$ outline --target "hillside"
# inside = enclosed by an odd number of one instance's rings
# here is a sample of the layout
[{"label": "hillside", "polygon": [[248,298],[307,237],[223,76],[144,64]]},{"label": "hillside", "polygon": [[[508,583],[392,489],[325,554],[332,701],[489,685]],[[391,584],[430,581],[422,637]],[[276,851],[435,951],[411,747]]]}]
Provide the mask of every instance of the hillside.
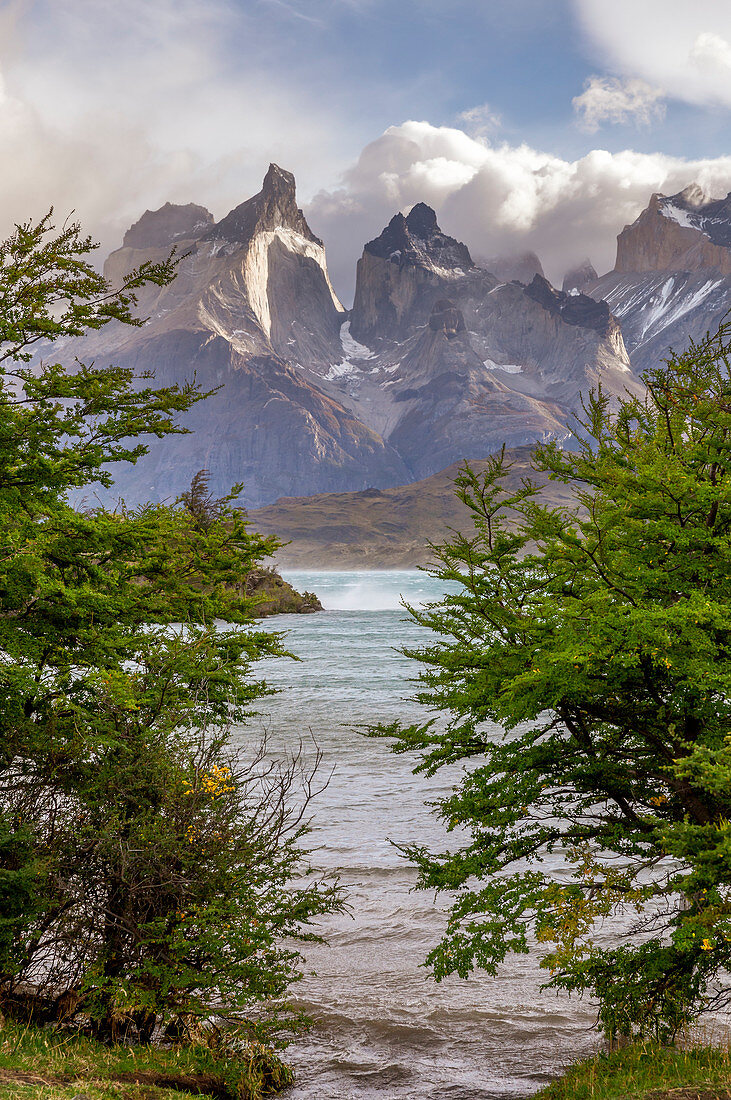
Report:
[{"label": "hillside", "polygon": [[[372,488],[357,492],[281,498],[274,504],[249,513],[253,526],[264,534],[275,534],[288,544],[277,552],[276,560],[279,568],[366,569],[408,568],[428,564],[432,557],[430,544],[445,541],[455,529],[466,533],[471,528],[470,513],[455,494],[453,483],[462,463],[454,463],[438,473],[418,482],[383,490]],[[571,501],[571,492],[567,487],[534,473],[531,467],[532,448],[526,446],[507,452],[513,464],[506,484],[517,485],[522,477],[528,477],[545,486],[545,498],[557,504]],[[475,470],[485,469],[484,459],[470,463]]]}]

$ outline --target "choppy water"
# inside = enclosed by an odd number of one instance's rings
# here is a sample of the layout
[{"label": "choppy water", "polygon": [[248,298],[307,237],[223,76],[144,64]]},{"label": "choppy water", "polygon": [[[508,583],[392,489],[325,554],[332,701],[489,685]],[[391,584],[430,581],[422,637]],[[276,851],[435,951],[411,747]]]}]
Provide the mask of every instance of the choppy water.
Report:
[{"label": "choppy water", "polygon": [[421,573],[403,572],[374,573],[287,572],[286,577],[298,588],[317,592],[327,611],[313,616],[281,616],[272,624],[289,632],[288,645],[302,660],[267,662],[266,676],[282,693],[262,704],[259,722],[268,728],[273,747],[294,746],[312,733],[323,754],[323,772],[334,770],[328,787],[314,802],[314,841],[321,846],[319,864],[339,872],[348,892],[353,914],[328,918],[323,924],[330,945],[308,948],[307,961],[312,970],[297,987],[297,999],[318,1021],[315,1030],[287,1051],[299,1077],[288,1100],[357,1100],[374,1097],[398,1100],[489,1100],[529,1095],[570,1062],[596,1048],[592,1006],[539,991],[543,975],[532,957],[514,956],[498,977],[477,976],[434,983],[420,965],[443,925],[442,907],[430,894],[412,891],[415,874],[387,839],[445,844],[445,834],[424,802],[450,787],[460,769],[429,779],[411,774],[409,758],[390,754],[387,743],[366,738],[350,728],[351,724],[423,717],[423,710],[406,701],[417,665],[395,652],[393,646],[417,644],[428,636],[407,617],[398,600],[402,592],[412,604],[438,597],[439,589]]}]

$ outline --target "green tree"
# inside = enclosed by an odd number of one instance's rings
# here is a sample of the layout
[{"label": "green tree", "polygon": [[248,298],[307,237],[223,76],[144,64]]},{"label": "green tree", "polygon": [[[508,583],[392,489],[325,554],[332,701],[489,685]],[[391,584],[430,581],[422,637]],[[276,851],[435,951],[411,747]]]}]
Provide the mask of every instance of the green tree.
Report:
[{"label": "green tree", "polygon": [[[480,476],[465,466],[457,480],[458,493],[470,508],[475,530],[439,549],[433,575],[453,587],[453,595],[411,615],[436,634],[430,644],[410,654],[423,664],[419,700],[445,714],[446,721],[378,731],[397,738],[393,750],[420,753],[419,769],[431,774],[444,765],[466,760],[464,778],[439,805],[439,814],[462,843],[440,854],[416,846],[406,849],[419,868],[421,886],[454,893],[447,932],[428,957],[436,979],[480,966],[493,973],[509,952],[526,952],[537,943],[551,976],[547,985],[596,994],[604,1031],[669,1040],[704,1007],[726,1002],[723,974],[731,962],[731,386],[727,327],[646,375],[647,400],[626,398],[616,408],[600,390],[589,399],[572,452],[550,445],[536,448],[534,468],[575,489],[574,506],[553,508],[528,480],[512,491],[500,487],[509,465],[503,453]],[[612,947],[600,948],[594,935],[597,920],[624,915]]]},{"label": "green tree", "polygon": [[277,543],[252,533],[233,496],[214,502],[201,475],[176,505],[78,511],[69,505],[69,493],[109,482],[108,463],[135,460],[145,451],[144,436],[177,433],[176,415],[204,396],[193,383],[159,390],[130,371],[77,363],[73,371],[28,357],[43,339],[76,336],[114,320],[133,324],[134,290],[147,280],[170,281],[175,263],[139,269],[116,291],[85,262],[91,244],[71,225],[56,236],[49,220],[21,227],[0,249],[0,335],[3,339],[0,390],[0,1000],[17,1005],[21,990],[34,989],[33,1006],[39,1014],[85,1019],[104,1039],[130,1034],[147,1041],[157,1027],[209,1015],[214,1004],[242,1017],[254,1007],[278,1001],[298,974],[299,954],[292,942],[312,936],[309,922],[338,904],[335,888],[312,875],[300,844],[312,771],[304,770],[304,799],[297,803],[298,762],[268,763],[257,744],[237,751],[231,732],[267,687],[250,676],[253,662],[283,653],[280,638],[253,625],[255,606],[245,593],[245,576]]},{"label": "green tree", "polygon": [[[32,755],[34,743],[44,743],[34,716],[33,696],[44,673],[43,639],[35,634],[30,617],[39,608],[42,540],[50,536],[49,514],[78,525],[76,534],[83,540],[82,519],[75,520],[65,504],[66,494],[96,479],[109,483],[103,464],[107,458],[134,460],[145,448],[135,436],[176,431],[174,418],[198,398],[194,387],[185,385],[157,391],[136,380],[129,371],[103,370],[81,364],[73,374],[56,365],[28,367],[35,348],[52,347],[52,341],[76,336],[114,320],[131,324],[143,323],[133,316],[137,289],[149,280],[162,285],[174,276],[175,259],[132,272],[118,292],[86,261],[95,246],[73,221],[56,234],[51,212],[39,222],[20,225],[0,246],[0,548],[2,563],[0,582],[0,650],[5,656],[0,677],[0,757],[7,768],[19,754]],[[32,855],[33,839],[26,826],[3,809],[0,813],[2,836],[2,935],[0,939],[0,971],[12,973],[19,964],[17,934],[26,927],[29,915],[39,909],[38,862]]]}]

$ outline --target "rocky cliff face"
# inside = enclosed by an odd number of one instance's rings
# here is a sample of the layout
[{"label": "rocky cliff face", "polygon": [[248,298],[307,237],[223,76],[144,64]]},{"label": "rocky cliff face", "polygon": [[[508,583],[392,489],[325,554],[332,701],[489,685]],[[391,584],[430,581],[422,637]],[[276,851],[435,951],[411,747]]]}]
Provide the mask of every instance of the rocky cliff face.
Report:
[{"label": "rocky cliff face", "polygon": [[123,246],[109,257],[104,271],[113,282],[143,261],[163,258],[173,242],[184,258],[170,287],[147,289],[140,298],[140,310],[150,318],[140,330],[114,324],[63,351],[81,358],[110,357],[139,371],[153,370],[160,385],[195,377],[203,389],[220,389],[211,397],[195,406],[184,422],[192,434],[152,442],[149,455],[135,466],[116,469],[117,491],[129,501],[173,498],[187,486],[194,471],[205,467],[210,471],[211,487],[218,493],[243,480],[245,504],[255,506],[285,493],[365,487],[373,483],[396,484],[409,475],[403,461],[376,433],[312,381],[319,371],[342,356],[340,333],[346,315],[329,282],[323,245],[310,230],[296,202],[293,176],[272,164],[260,192],[216,223],[202,207],[166,207],[144,216],[127,234]]},{"label": "rocky cliff face", "polygon": [[598,276],[596,271],[590,260],[587,258],[579,265],[568,272],[563,279],[562,288],[563,292],[570,294],[584,292],[597,280]]},{"label": "rocky cliff face", "polygon": [[614,270],[585,288],[593,297],[604,299],[619,319],[635,371],[639,373],[658,364],[672,348],[680,351],[687,346],[690,336],[700,340],[708,330],[714,332],[731,304],[731,194],[724,199],[709,201],[697,185],[692,185],[674,196],[653,195],[646,209],[633,224],[624,228],[618,237],[617,258]]},{"label": "rocky cliff face", "polygon": [[490,453],[506,442],[510,447],[568,435],[567,424],[581,397],[600,380],[608,393],[623,393],[626,388],[641,390],[632,374],[619,325],[606,305],[582,294],[570,295],[557,291],[538,273],[527,286],[515,281],[501,283],[494,273],[474,264],[465,246],[441,233],[433,211],[418,207],[418,234],[404,217],[396,215],[380,236],[366,245],[359,266],[350,331],[362,343],[359,356],[350,358],[347,371],[330,379],[344,405],[367,422],[397,451],[417,478],[427,476],[460,458]]},{"label": "rocky cliff face", "polygon": [[113,283],[142,262],[162,259],[173,245],[183,258],[170,287],[146,289],[139,304],[148,321],[139,329],[113,325],[64,349],[69,358],[109,358],[140,371],[152,370],[161,385],[193,377],[214,395],[192,409],[185,422],[191,434],[154,442],[137,467],[116,470],[118,493],[130,502],[176,497],[197,470],[206,468],[216,494],[243,480],[245,505],[256,507],[282,496],[388,487],[432,474],[456,460],[484,457],[505,443],[514,447],[568,434],[567,423],[585,393],[600,380],[608,394],[641,389],[632,373],[619,325],[607,305],[581,293],[556,291],[543,276],[536,256],[518,257],[527,281],[505,279],[473,261],[467,246],[442,232],[433,209],[420,202],[405,216],[398,212],[379,236],[366,245],[359,265],[354,307],[349,314],[339,302],[329,280],[324,249],[297,205],[294,177],[271,164],[260,191],[217,222],[200,206],[170,206],[146,214],[126,233],[122,247],[109,257],[105,271]]},{"label": "rocky cliff face", "polygon": [[421,202],[412,208],[407,217],[397,213],[378,238],[367,243],[358,265],[351,331],[355,338],[368,344],[380,339],[399,340],[408,335],[414,325],[427,323],[436,290],[475,268],[469,252],[465,245],[442,233],[433,210]]},{"label": "rocky cliff face", "polygon": [[389,372],[392,401],[388,422],[382,426],[384,435],[406,462],[415,477],[429,476],[459,458],[479,454],[488,446],[491,450],[505,442],[510,446],[552,436],[561,438],[566,433],[565,416],[557,402],[538,400],[507,385],[504,369],[487,366],[474,347],[462,313],[450,300],[442,299],[435,303],[428,323],[401,345],[399,365]]},{"label": "rocky cliff face", "polygon": [[[123,247],[108,258],[104,272],[112,282],[145,260],[166,256],[172,243],[184,258],[170,287],[147,289],[139,306],[148,316],[147,337],[180,329],[219,334],[243,355],[275,355],[292,362],[329,361],[340,352],[339,332],[346,314],[329,281],[323,243],[312,233],[297,203],[294,176],[271,164],[260,192],[216,223],[204,208],[167,206],[153,213],[147,212],[125,236]],[[103,333],[104,347],[137,343],[138,334],[121,326]]]},{"label": "rocky cliff face", "polygon": [[723,200],[707,200],[703,192],[697,184],[692,184],[677,195],[667,197],[655,193],[645,210],[633,224],[624,228],[618,237],[615,272],[679,271],[694,271],[714,269],[721,274],[731,274],[731,193]]}]

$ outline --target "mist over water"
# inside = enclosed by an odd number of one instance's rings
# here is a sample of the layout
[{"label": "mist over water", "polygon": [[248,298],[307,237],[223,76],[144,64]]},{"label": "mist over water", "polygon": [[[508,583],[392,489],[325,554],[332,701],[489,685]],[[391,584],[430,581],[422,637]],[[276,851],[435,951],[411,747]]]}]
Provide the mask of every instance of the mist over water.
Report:
[{"label": "mist over water", "polygon": [[430,779],[410,773],[415,760],[390,753],[388,742],[365,737],[355,727],[360,723],[424,720],[426,712],[408,699],[419,667],[396,650],[428,641],[430,634],[410,620],[399,599],[418,605],[441,596],[439,585],[421,572],[291,572],[284,576],[299,589],[317,592],[327,611],[315,615],[279,617],[270,624],[288,632],[287,645],[300,661],[267,661],[258,667],[281,693],[260,703],[261,714],[242,731],[242,739],[266,728],[273,752],[291,750],[313,738],[323,754],[321,775],[333,774],[328,786],[314,801],[312,843],[319,846],[317,863],[340,875],[352,912],[328,918],[320,925],[330,945],[307,947],[307,973],[296,989],[296,1000],[318,1021],[315,1029],[286,1052],[297,1073],[297,1084],[285,1094],[290,1100],[482,1100],[526,1096],[598,1044],[591,1005],[539,990],[545,975],[532,956],[512,956],[496,978],[482,974],[435,983],[421,964],[443,928],[445,902],[413,889],[416,874],[389,841],[418,842],[444,848],[448,836],[425,803],[451,788],[462,772],[459,764]]},{"label": "mist over water", "polygon": [[299,592],[311,585],[316,583],[316,591],[325,609],[329,611],[375,611],[402,610],[404,600],[410,605],[418,607],[431,600],[438,599],[443,588],[426,574],[415,570],[386,570],[362,572],[350,571],[317,572],[292,570],[286,572],[286,578]]}]

